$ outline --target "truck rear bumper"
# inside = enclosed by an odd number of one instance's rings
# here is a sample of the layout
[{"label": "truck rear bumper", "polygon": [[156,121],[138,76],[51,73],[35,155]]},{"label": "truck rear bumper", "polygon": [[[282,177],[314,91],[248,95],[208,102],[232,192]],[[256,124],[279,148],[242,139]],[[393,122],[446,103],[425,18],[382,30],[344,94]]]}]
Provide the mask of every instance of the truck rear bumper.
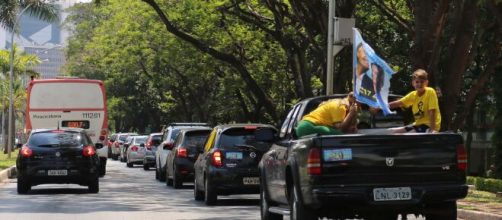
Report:
[{"label": "truck rear bumper", "polygon": [[[439,185],[417,186],[410,186],[412,194],[412,198],[409,200],[383,201],[374,201],[373,190],[375,188],[381,188],[378,186],[374,187],[370,186],[358,187],[317,188],[312,189],[312,194],[313,198],[309,198],[308,195],[304,194],[304,202],[308,205],[314,208],[323,208],[344,207],[357,207],[373,209],[378,208],[405,209],[422,206],[428,204],[434,204],[449,201],[453,201],[464,198],[467,194],[468,188],[465,184],[459,185]],[[334,206],[334,204],[338,205],[340,206]]]}]

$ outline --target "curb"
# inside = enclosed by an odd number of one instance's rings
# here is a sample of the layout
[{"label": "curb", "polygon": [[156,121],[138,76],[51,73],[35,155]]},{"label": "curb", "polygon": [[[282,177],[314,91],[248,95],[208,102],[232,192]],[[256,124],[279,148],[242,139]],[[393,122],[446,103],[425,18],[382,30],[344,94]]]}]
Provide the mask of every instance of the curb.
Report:
[{"label": "curb", "polygon": [[476,211],[475,211],[459,209],[458,208],[457,213],[458,218],[469,220],[502,220],[502,216],[500,215],[493,214]]},{"label": "curb", "polygon": [[17,170],[15,166],[11,166],[13,167],[10,167],[0,171],[0,183],[5,181],[10,178],[15,178],[17,173]]}]

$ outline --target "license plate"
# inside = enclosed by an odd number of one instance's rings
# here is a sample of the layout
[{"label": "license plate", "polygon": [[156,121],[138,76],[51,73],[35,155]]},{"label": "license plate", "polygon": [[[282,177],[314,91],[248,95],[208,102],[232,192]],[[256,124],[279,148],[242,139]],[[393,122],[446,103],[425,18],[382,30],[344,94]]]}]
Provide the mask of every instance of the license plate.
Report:
[{"label": "license plate", "polygon": [[374,200],[377,201],[390,201],[407,200],[411,200],[412,197],[411,192],[411,188],[409,187],[398,187],[394,188],[377,188],[373,189]]},{"label": "license plate", "polygon": [[66,176],[68,175],[68,171],[66,170],[48,170],[48,176]]},{"label": "license plate", "polygon": [[244,177],[243,180],[243,184],[246,185],[258,185],[260,184],[260,180],[259,177]]},{"label": "license plate", "polygon": [[239,160],[243,159],[243,153],[241,152],[226,152],[225,157],[227,159]]}]

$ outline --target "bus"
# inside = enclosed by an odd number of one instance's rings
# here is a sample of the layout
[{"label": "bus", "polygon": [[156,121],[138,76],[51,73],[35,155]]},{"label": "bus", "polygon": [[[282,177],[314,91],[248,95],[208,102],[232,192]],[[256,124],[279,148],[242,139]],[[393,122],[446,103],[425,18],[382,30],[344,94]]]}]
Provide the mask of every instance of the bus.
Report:
[{"label": "bus", "polygon": [[65,78],[61,79],[49,79],[31,80],[27,87],[27,100],[25,116],[25,134],[29,134],[33,129],[48,128],[81,128],[86,130],[93,143],[99,143],[105,146],[97,150],[100,160],[100,176],[104,176],[106,172],[106,162],[108,155],[108,148],[106,144],[108,131],[108,114],[106,106],[106,93],[103,82],[99,80],[80,79],[70,78]]}]

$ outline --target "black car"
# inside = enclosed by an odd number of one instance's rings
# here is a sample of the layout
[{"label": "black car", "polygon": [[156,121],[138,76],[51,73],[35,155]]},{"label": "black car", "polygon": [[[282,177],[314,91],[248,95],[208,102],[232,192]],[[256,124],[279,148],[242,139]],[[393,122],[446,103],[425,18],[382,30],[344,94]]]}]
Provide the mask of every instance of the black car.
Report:
[{"label": "black car", "polygon": [[262,156],[270,147],[270,143],[258,141],[256,139],[256,132],[263,129],[272,130],[275,134],[276,130],[272,125],[258,124],[233,124],[216,126],[212,131],[205,144],[204,149],[199,156],[194,166],[195,171],[194,186],[194,196],[196,200],[205,200],[206,205],[215,205],[218,195],[245,194],[259,193],[260,183],[260,177],[258,168],[258,164]]},{"label": "black car", "polygon": [[193,181],[194,171],[194,163],[197,158],[198,153],[202,151],[205,141],[211,132],[211,128],[185,128],[181,129],[174,142],[171,149],[172,153],[168,155],[166,167],[166,185],[171,185],[175,188],[181,188],[184,182]]},{"label": "black car", "polygon": [[44,129],[32,131],[26,144],[20,149],[16,164],[18,173],[17,180],[17,190],[19,194],[25,194],[35,185],[52,183],[65,184],[70,183],[88,186],[89,192],[94,193],[98,193],[99,189],[99,159],[96,150],[102,148],[103,144],[97,144],[94,146],[91,140],[84,130],[76,129]]}]

